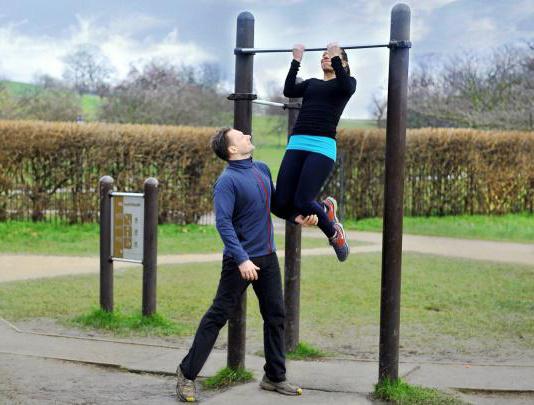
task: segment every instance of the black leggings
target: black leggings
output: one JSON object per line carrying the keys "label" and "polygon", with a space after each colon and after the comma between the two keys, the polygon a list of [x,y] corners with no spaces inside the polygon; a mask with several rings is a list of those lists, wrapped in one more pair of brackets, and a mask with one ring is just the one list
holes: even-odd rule
{"label": "black leggings", "polygon": [[316,214],[319,220],[318,225],[328,238],[335,234],[335,229],[325,213],[323,204],[316,201],[317,196],[332,170],[335,163],[332,159],[318,153],[299,150],[287,150],[283,158],[277,180],[274,201],[273,213],[282,218],[291,221],[299,214],[304,216]]}

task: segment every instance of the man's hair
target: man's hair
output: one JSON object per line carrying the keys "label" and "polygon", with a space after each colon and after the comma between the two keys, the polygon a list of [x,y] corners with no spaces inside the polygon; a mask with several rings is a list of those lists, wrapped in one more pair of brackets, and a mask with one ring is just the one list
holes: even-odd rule
{"label": "man's hair", "polygon": [[223,160],[228,161],[229,157],[228,147],[230,146],[229,141],[227,135],[231,128],[225,127],[220,129],[212,136],[211,141],[211,147],[214,152],[219,158]]}
{"label": "man's hair", "polygon": [[348,57],[344,49],[341,48],[341,59],[347,63],[346,67],[345,65],[344,67],[348,75],[350,76],[350,68],[348,64]]}

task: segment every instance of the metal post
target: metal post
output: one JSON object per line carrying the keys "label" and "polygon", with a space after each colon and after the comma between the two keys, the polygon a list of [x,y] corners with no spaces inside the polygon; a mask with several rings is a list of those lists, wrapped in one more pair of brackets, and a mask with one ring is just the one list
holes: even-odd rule
{"label": "metal post", "polygon": [[[381,294],[380,335],[379,348],[379,381],[386,379],[397,380],[398,376],[401,278],[402,240],[404,165],[406,125],[407,85],[408,78],[409,48],[390,48],[387,116],[385,172],[383,240]],[[404,4],[398,4],[393,7],[391,14],[391,30],[390,37],[391,41],[404,40],[408,41],[410,37],[410,8]]]}
{"label": "metal post", "polygon": [[157,270],[157,236],[158,214],[158,183],[157,179],[150,177],[144,181],[144,222],[143,245],[143,273],[142,312],[143,316],[148,316],[153,315],[156,311],[156,292]]}
{"label": "metal post", "polygon": [[[246,291],[242,296],[241,301],[236,310],[231,316],[228,323],[228,345],[227,364],[230,369],[244,368],[245,364],[246,311]],[[252,93],[253,87],[253,54],[236,54],[235,75],[235,93]],[[248,12],[241,12],[237,19],[236,47],[254,47],[254,16]],[[234,102],[234,128],[239,130],[247,134],[251,134],[252,120],[252,104],[251,100],[236,99]]]}
{"label": "metal post", "polygon": [[[284,297],[286,317],[285,318],[285,345],[286,351],[294,351],[299,342],[300,290],[301,247],[301,227],[286,220],[285,231],[285,266],[284,281]],[[300,110],[292,107],[288,110],[288,134],[290,134],[296,122]],[[289,102],[294,105],[301,102],[301,98],[290,98]],[[302,80],[298,77],[297,82]]]}
{"label": "metal post", "polygon": [[102,310],[109,312],[113,312],[113,262],[111,259],[111,240],[112,236],[111,223],[111,192],[113,188],[113,178],[109,176],[103,176],[99,181],[100,209],[100,306]]}

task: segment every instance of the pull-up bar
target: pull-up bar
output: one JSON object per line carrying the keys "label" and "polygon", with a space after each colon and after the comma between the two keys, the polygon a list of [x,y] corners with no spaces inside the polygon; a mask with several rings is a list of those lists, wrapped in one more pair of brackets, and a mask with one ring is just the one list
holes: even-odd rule
{"label": "pull-up bar", "polygon": [[285,109],[300,109],[301,105],[300,103],[284,103],[268,101],[269,100],[254,99],[256,100],[252,100],[252,103],[269,106],[278,107]]}
{"label": "pull-up bar", "polygon": [[[389,43],[385,44],[352,45],[344,46],[340,46],[343,50],[354,49],[379,48],[411,48],[411,41],[390,41]],[[234,48],[234,54],[244,54],[267,53],[271,53],[292,52],[294,49],[282,48]],[[319,47],[317,48],[305,48],[306,52],[322,51],[326,51],[328,49],[323,47]]]}
{"label": "pull-up bar", "polygon": [[[410,39],[410,8],[404,4],[396,4],[391,11],[390,42],[386,44],[356,45],[341,47],[345,49],[380,48],[389,48],[389,67],[384,192],[381,293],[380,316],[379,360],[379,382],[385,379],[398,380],[401,282],[404,171],[408,75]],[[271,102],[259,100],[253,92],[253,60],[256,53],[292,52],[292,49],[254,49],[254,16],[248,12],[242,12],[237,18],[236,45],[234,51],[236,60],[234,93],[228,97],[234,101],[234,128],[250,135],[252,128],[252,102],[270,105]],[[286,255],[284,297],[286,310],[285,325],[285,335],[286,347],[295,347],[298,341],[300,278],[300,243],[296,242],[297,233],[286,232],[286,252],[293,252]],[[246,294],[242,294],[240,303],[228,321],[228,351],[227,364],[230,369],[244,368],[246,334]],[[289,115],[294,123],[298,109],[288,108]],[[311,48],[306,51],[323,51],[327,48]],[[296,104],[296,100],[289,104]]]}

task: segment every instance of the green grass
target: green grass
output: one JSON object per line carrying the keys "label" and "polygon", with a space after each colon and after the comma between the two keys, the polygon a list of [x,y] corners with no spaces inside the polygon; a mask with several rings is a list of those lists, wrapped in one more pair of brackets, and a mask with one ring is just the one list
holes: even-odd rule
{"label": "green grass", "polygon": [[[404,217],[403,224],[403,233],[410,234],[441,236],[459,238],[489,240],[508,241],[528,243],[534,242],[534,214],[510,214],[499,216],[480,215],[466,216],[420,217]],[[382,218],[369,218],[356,221],[350,220],[344,222],[345,229],[382,232]]]}
{"label": "green grass", "polygon": [[253,380],[253,373],[243,368],[239,368],[236,370],[227,367],[220,370],[213,376],[209,377],[202,381],[202,384],[205,389],[219,389],[224,388],[238,384],[247,382]]}
{"label": "green grass", "polygon": [[150,316],[144,316],[140,313],[124,313],[117,309],[111,313],[98,308],[93,308],[89,313],[77,316],[72,319],[72,324],[86,328],[104,330],[113,332],[119,335],[134,333],[140,335],[148,335],[155,334],[160,336],[177,335],[183,334],[185,328],[180,324],[170,320],[157,313]]}
{"label": "green grass", "polygon": [[[441,345],[446,341],[446,348],[461,353],[469,350],[469,344],[475,339],[486,350],[498,350],[503,345],[534,350],[534,332],[532,292],[534,288],[534,266],[502,264],[408,253],[403,256],[401,315],[401,350],[419,350],[423,346],[437,351],[445,348]],[[333,256],[303,257],[300,302],[301,338],[320,348],[323,343],[354,341],[373,333],[379,320],[381,254],[376,253],[350,255],[348,261],[340,265]],[[34,318],[55,318],[61,323],[69,323],[71,319],[88,312],[99,302],[99,274],[78,276],[68,276],[37,280],[0,283],[0,316],[13,321]],[[220,275],[220,262],[158,266],[157,297],[159,314],[183,327],[183,335],[193,335],[200,319],[212,302]],[[138,313],[141,307],[142,273],[139,269],[116,271],[114,278],[114,302],[126,313]],[[262,323],[254,293],[250,287],[249,291],[247,329],[261,341]]]}
{"label": "green grass", "polygon": [[366,129],[377,128],[376,120],[370,119],[341,119],[338,128],[348,128],[346,129],[355,128],[359,128]]}
{"label": "green grass", "polygon": [[0,84],[5,86],[9,93],[13,95],[21,95],[25,93],[27,91],[32,89],[37,86],[29,83],[25,83],[12,81],[5,80],[7,81],[0,81]]}
{"label": "green grass", "polygon": [[263,161],[269,166],[274,182],[276,180],[287,142],[287,116],[268,116],[254,115],[252,125],[253,142],[256,147],[254,154],[254,159]]}
{"label": "green grass", "polygon": [[299,342],[295,350],[286,353],[286,358],[293,360],[307,360],[321,358],[327,355],[319,349],[314,347],[310,344],[305,342]]}
{"label": "green grass", "polygon": [[82,114],[84,121],[96,121],[98,117],[98,113],[101,106],[103,102],[99,96],[95,95],[83,95],[81,99],[82,107]]}
{"label": "green grass", "polygon": [[457,405],[464,404],[464,402],[456,398],[435,389],[431,389],[409,384],[399,379],[399,380],[392,381],[388,379],[385,379],[375,386],[374,398],[381,400],[390,401],[397,404],[446,405]]}
{"label": "green grass", "polygon": [[[99,247],[99,229],[97,224],[79,224],[71,225],[60,223],[36,223],[25,221],[0,222],[0,253],[11,253],[67,255],[98,255]],[[510,214],[502,216],[410,217],[404,217],[404,233],[472,239],[494,240],[530,243],[534,242],[534,214]],[[224,247],[214,226],[165,224],[158,227],[158,249],[160,254],[178,254],[218,252]],[[382,218],[370,218],[356,221],[349,220],[344,222],[346,229],[382,232]],[[326,243],[323,239],[311,238],[303,238],[302,244],[303,248],[326,247]],[[275,239],[278,250],[283,250],[285,241],[283,235],[276,235]]]}
{"label": "green grass", "polygon": [[[26,221],[9,221],[0,223],[0,252],[7,253],[62,255],[73,255],[86,256],[99,254],[99,224],[80,224],[70,225],[63,223],[37,223]],[[210,225],[183,225],[166,224],[158,226],[158,254],[214,253],[222,251],[223,245],[219,235],[215,227]],[[303,248],[326,247],[327,243],[324,239],[310,238],[302,238],[302,244]],[[283,235],[275,235],[275,242],[278,250],[283,250],[285,242]]]}

